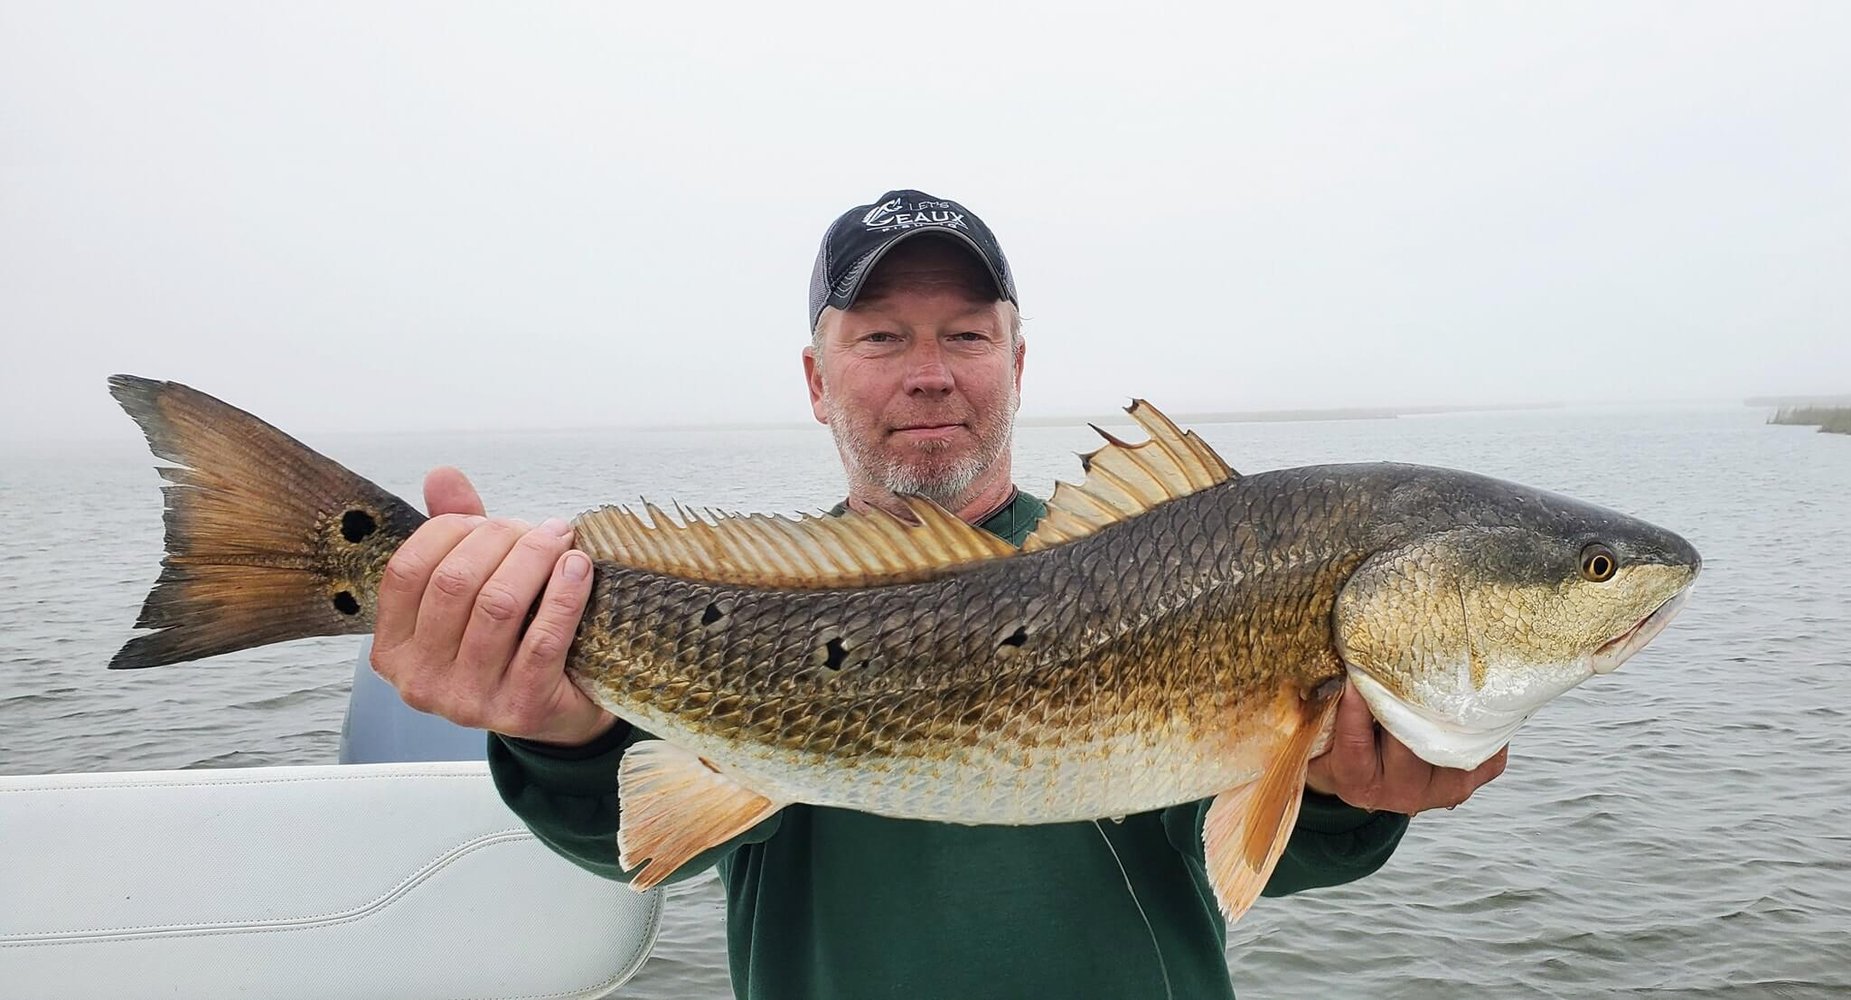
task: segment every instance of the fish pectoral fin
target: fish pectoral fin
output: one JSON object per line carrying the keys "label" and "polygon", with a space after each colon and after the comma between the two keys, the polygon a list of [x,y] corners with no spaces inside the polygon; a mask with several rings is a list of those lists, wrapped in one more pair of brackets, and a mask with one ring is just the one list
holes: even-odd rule
{"label": "fish pectoral fin", "polygon": [[1293,831],[1301,805],[1308,763],[1319,736],[1337,702],[1333,697],[1325,705],[1311,706],[1258,780],[1218,793],[1205,815],[1203,834],[1205,866],[1220,907],[1230,924],[1238,920],[1257,899],[1281,857]]}
{"label": "fish pectoral fin", "polygon": [[618,835],[619,865],[627,872],[636,871],[630,884],[639,891],[655,886],[696,855],[735,837],[777,812],[787,803],[773,801],[722,773],[695,754],[660,740],[647,740],[630,747],[621,758],[618,777],[621,814]]}

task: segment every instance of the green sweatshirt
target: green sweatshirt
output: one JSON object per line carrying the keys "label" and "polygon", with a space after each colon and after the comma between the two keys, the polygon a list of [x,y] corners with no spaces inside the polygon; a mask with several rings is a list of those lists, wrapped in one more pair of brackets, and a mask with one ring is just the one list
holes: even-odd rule
{"label": "green sweatshirt", "polygon": [[[684,879],[717,864],[727,898],[730,971],[735,994],[747,1000],[862,1000],[866,998],[1164,998],[1166,981],[1177,999],[1233,997],[1225,959],[1226,929],[1205,874],[1201,836],[1206,800],[1108,821],[1016,827],[971,826],[893,819],[841,809],[795,805],[684,866],[672,880]],[[621,881],[614,842],[618,826],[617,763],[626,747],[647,735],[621,723],[598,742],[568,751],[491,735],[488,762],[506,804],[551,848],[591,872]],[[1361,878],[1383,865],[1406,829],[1406,816],[1365,812],[1308,791],[1295,832],[1264,893],[1274,896]],[[979,526],[1019,545],[1046,510],[1040,500],[1020,492],[1014,501]]]}

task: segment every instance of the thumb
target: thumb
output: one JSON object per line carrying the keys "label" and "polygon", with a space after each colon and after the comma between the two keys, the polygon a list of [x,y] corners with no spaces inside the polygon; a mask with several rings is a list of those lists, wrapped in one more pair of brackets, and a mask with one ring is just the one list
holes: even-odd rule
{"label": "thumb", "polygon": [[1347,681],[1339,703],[1329,746],[1326,752],[1310,762],[1307,774],[1307,786],[1321,793],[1338,795],[1353,804],[1368,804],[1355,801],[1356,797],[1369,795],[1377,782],[1381,767],[1374,719],[1361,692],[1355,688],[1353,681]]}
{"label": "thumb", "polygon": [[464,474],[454,467],[442,466],[429,471],[424,481],[424,493],[428,514],[433,517],[442,514],[486,515],[484,505],[475,489]]}
{"label": "thumb", "polygon": [[1354,680],[1346,677],[1338,709],[1333,738],[1333,749],[1340,745],[1349,754],[1373,755],[1377,748],[1377,736],[1375,720],[1361,691],[1357,688]]}

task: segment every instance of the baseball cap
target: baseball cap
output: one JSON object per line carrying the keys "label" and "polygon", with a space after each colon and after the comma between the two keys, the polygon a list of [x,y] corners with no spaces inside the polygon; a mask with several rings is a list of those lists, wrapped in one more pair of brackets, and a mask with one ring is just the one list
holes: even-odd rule
{"label": "baseball cap", "polygon": [[832,305],[845,310],[854,303],[868,274],[887,252],[905,240],[926,233],[945,235],[964,244],[983,262],[994,281],[1000,298],[1019,306],[1012,275],[1006,259],[991,230],[973,212],[954,201],[937,198],[918,190],[889,190],[873,203],[853,207],[837,218],[825,232],[814,267],[810,287],[810,329],[814,330],[823,308]]}

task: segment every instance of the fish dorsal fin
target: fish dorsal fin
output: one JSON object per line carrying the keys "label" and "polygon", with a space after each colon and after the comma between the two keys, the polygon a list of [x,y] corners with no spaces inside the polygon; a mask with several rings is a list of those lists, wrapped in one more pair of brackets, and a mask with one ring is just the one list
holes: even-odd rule
{"label": "fish dorsal fin", "polygon": [[743,586],[816,589],[912,582],[928,579],[956,566],[1016,554],[1017,550],[1001,538],[971,526],[938,505],[917,497],[902,497],[917,523],[910,524],[887,512],[849,513],[839,516],[730,515],[711,510],[696,512],[677,506],[679,520],[646,502],[647,521],[626,507],[613,506],[587,512],[576,518],[577,546],[593,558],[683,578]]}
{"label": "fish dorsal fin", "polygon": [[1086,477],[1080,486],[1059,482],[1047,504],[1047,513],[1023,546],[1023,551],[1033,551],[1088,535],[1108,525],[1132,517],[1166,501],[1182,497],[1235,477],[1236,473],[1192,431],[1183,431],[1147,401],[1138,399],[1126,411],[1150,438],[1133,446],[1094,426],[1108,444],[1081,458]]}

